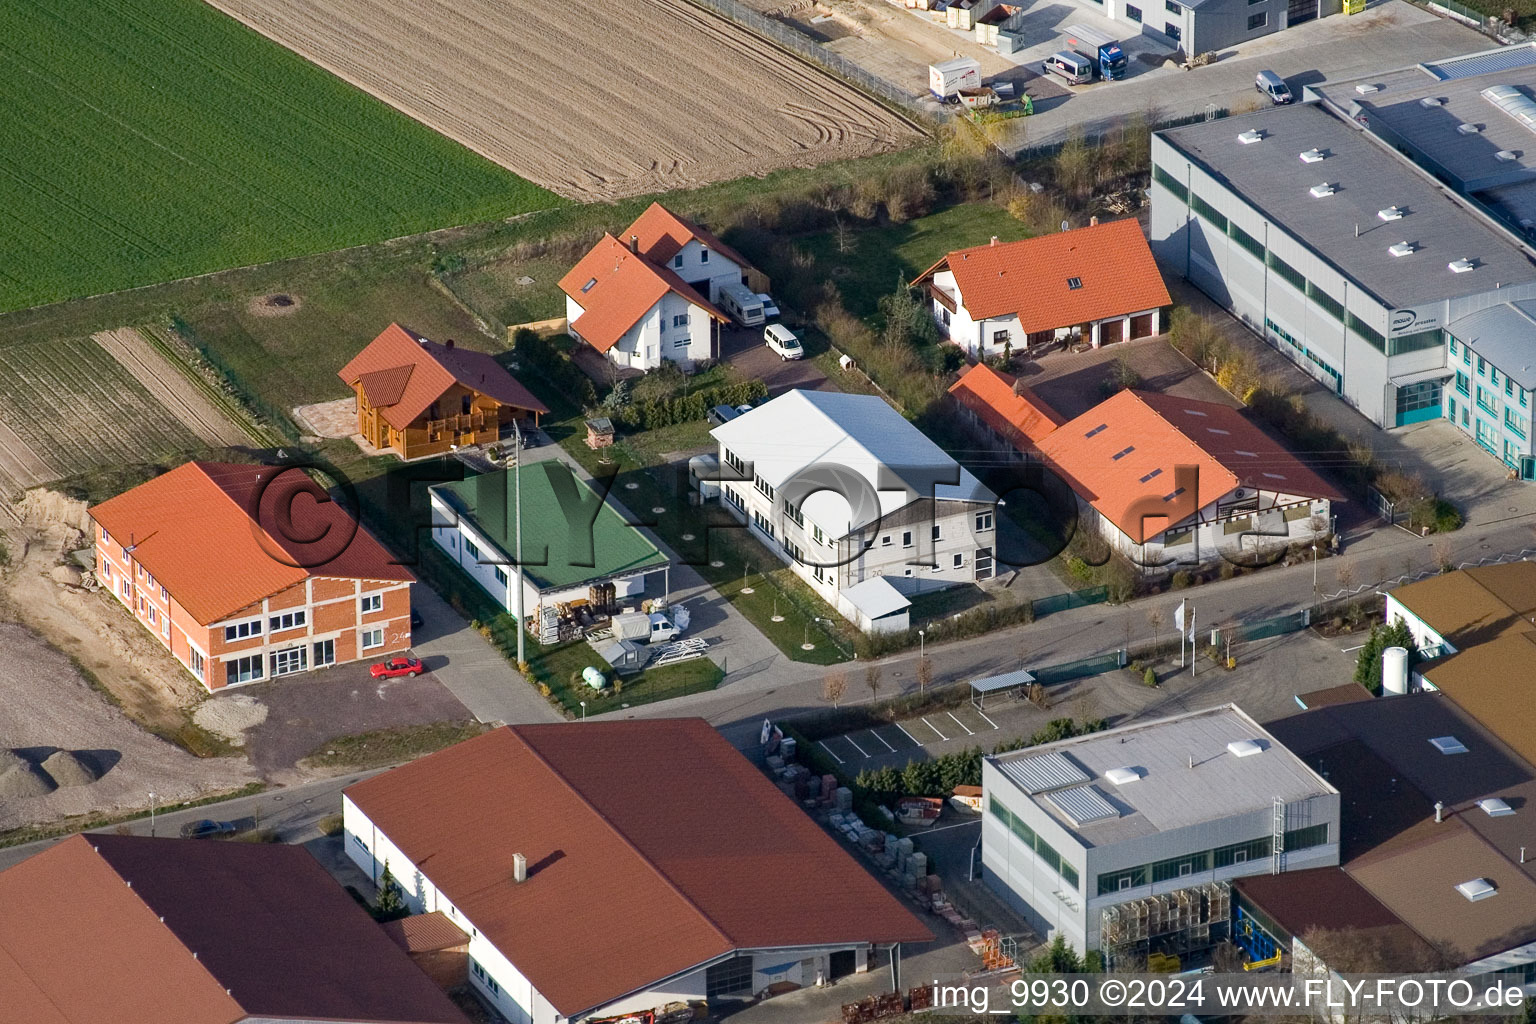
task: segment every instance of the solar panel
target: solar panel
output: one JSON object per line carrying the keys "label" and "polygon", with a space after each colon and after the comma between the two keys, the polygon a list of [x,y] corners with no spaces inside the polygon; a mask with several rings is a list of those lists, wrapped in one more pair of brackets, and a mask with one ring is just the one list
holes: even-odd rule
{"label": "solar panel", "polygon": [[1096,821],[1118,817],[1120,812],[1093,786],[1079,786],[1047,793],[1047,799],[1070,818],[1076,825],[1083,825]]}
{"label": "solar panel", "polygon": [[1049,753],[1036,755],[1015,760],[1005,760],[997,762],[998,769],[1028,793],[1034,795],[1050,790],[1077,785],[1091,780],[1092,776],[1084,772],[1077,764],[1061,753]]}

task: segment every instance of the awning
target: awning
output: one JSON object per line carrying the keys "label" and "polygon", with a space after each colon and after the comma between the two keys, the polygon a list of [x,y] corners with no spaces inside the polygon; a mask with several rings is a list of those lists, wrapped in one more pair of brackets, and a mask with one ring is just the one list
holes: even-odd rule
{"label": "awning", "polygon": [[861,614],[872,620],[908,609],[912,603],[884,576],[875,576],[843,591],[841,596],[850,602]]}
{"label": "awning", "polygon": [[1455,370],[1444,367],[1440,367],[1418,372],[1400,375],[1390,378],[1390,383],[1399,387],[1404,387],[1423,382],[1439,380],[1446,380],[1454,376]]}

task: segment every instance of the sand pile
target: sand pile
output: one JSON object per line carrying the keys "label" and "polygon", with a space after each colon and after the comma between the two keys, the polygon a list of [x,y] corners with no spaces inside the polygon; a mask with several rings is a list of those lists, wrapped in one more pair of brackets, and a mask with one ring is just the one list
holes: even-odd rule
{"label": "sand pile", "polygon": [[64,788],[88,785],[95,782],[99,777],[94,767],[87,763],[76,753],[60,749],[44,760],[41,766],[42,771],[60,788]]}
{"label": "sand pile", "polygon": [[252,695],[235,694],[208,699],[198,706],[192,717],[197,725],[224,738],[236,746],[243,746],[245,730],[261,725],[268,717],[268,707]]}
{"label": "sand pile", "polygon": [[9,749],[0,749],[0,799],[13,800],[47,795],[57,788],[51,779],[37,770],[29,761]]}

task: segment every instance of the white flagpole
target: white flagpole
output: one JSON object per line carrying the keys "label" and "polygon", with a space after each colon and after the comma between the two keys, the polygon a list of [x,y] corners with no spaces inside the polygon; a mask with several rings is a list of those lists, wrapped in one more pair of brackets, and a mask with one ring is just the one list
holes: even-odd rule
{"label": "white flagpole", "polygon": [[1195,628],[1194,623],[1195,617],[1192,605],[1189,609],[1188,621],[1190,628],[1190,637],[1191,659],[1190,657],[1192,679],[1197,673],[1197,668],[1198,658],[1195,643]]}

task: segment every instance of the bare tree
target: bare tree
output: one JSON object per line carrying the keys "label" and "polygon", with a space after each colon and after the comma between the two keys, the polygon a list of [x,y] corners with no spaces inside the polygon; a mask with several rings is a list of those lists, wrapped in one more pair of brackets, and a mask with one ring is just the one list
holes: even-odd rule
{"label": "bare tree", "polygon": [[1341,590],[1348,590],[1352,588],[1356,579],[1356,571],[1353,562],[1347,559],[1339,559],[1336,570],[1336,577]]}
{"label": "bare tree", "polygon": [[933,675],[933,667],[932,660],[925,655],[919,659],[916,668],[916,677],[920,694],[925,691],[932,681]]}
{"label": "bare tree", "polygon": [[1146,619],[1154,634],[1154,653],[1160,648],[1160,631],[1166,621],[1166,610],[1160,606],[1155,605],[1148,607],[1146,613]]}
{"label": "bare tree", "polygon": [[865,683],[871,693],[872,701],[877,700],[882,684],[882,671],[879,665],[870,664],[865,671]]}
{"label": "bare tree", "polygon": [[837,251],[841,254],[846,254],[852,249],[852,232],[841,217],[836,217],[834,229]]}
{"label": "bare tree", "polygon": [[1454,564],[1453,544],[1449,536],[1440,536],[1435,539],[1431,546],[1431,553],[1436,568],[1442,573],[1450,571]]}
{"label": "bare tree", "polygon": [[848,677],[845,671],[838,670],[830,673],[823,679],[822,699],[833,704],[835,708],[839,706],[841,700],[845,697],[848,686]]}

